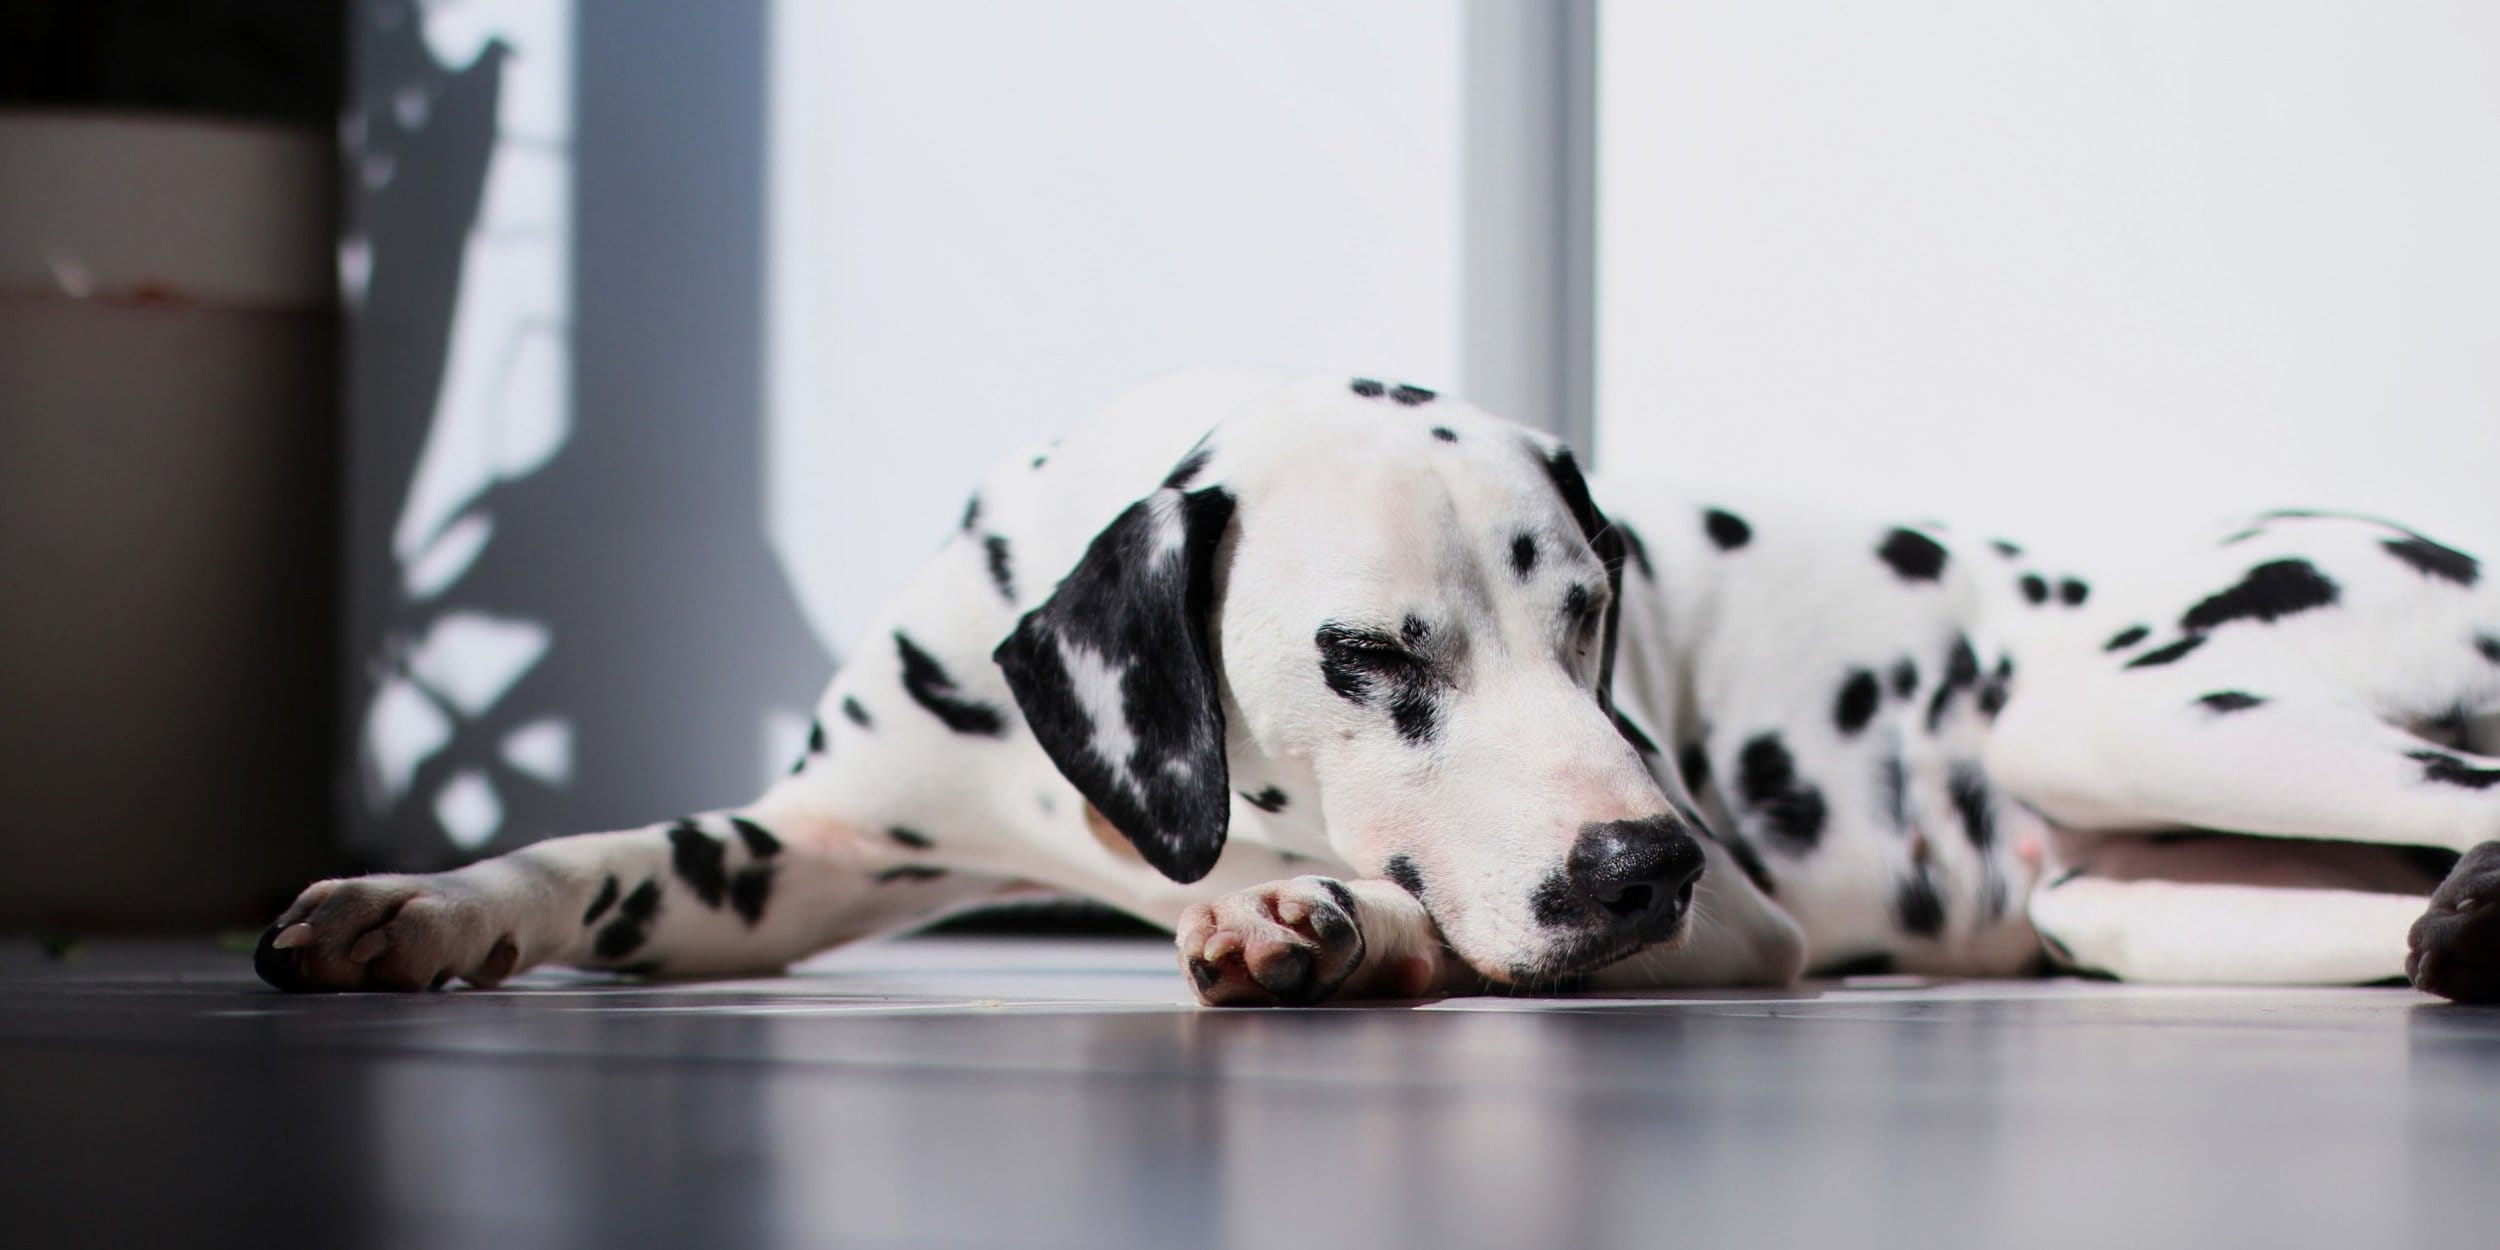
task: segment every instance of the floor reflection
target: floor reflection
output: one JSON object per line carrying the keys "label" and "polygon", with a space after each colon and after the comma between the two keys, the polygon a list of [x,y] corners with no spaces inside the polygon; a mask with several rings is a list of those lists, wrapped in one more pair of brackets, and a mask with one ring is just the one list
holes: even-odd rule
{"label": "floor reflection", "polygon": [[1178,1005],[1161,945],[961,943],[949,963],[923,942],[869,950],[784,982],[654,989],[540,979],[517,993],[296,999],[255,990],[237,959],[188,975],[29,973],[0,960],[0,1207],[42,1244],[281,1239],[464,1245],[1270,1246],[1284,1242],[1432,1246],[2357,1244],[2470,1243],[2500,1136],[2500,1012],[2423,1006],[2407,991],[2170,991],[2050,984],[1928,988],[1599,1006],[1564,1000],[1482,1011],[1203,1012]]}

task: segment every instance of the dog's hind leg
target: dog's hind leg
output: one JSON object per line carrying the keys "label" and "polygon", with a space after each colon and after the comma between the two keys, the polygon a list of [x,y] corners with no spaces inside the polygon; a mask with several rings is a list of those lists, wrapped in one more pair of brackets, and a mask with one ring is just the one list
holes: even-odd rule
{"label": "dog's hind leg", "polygon": [[[2065,827],[2105,831],[2100,859],[2115,854],[2144,862],[2131,881],[2093,870],[2035,893],[2030,915],[2051,948],[2072,964],[2142,980],[2283,983],[2362,982],[2405,976],[2409,928],[2417,951],[2434,950],[2422,987],[2442,994],[2441,973],[2460,979],[2500,966],[2500,930],[2483,921],[2464,925],[2425,900],[2435,876],[2349,889],[2315,881],[2276,884],[2273,875],[2300,876],[2330,859],[2386,866],[2407,846],[2500,858],[2500,759],[2438,745],[2359,709],[2322,697],[2269,697],[2228,689],[2153,706],[2138,700],[2119,708],[2047,698],[2009,706],[1990,745],[1989,770],[2010,791]],[[2196,841],[2233,858],[2228,871],[2182,874],[2160,864],[2190,846],[2159,847],[2146,837],[2183,829],[2232,833]],[[2459,888],[2459,899],[2500,892]]]}
{"label": "dog's hind leg", "polygon": [[2064,966],[2148,983],[2355,984],[2405,976],[2407,932],[2421,914],[2435,873],[2405,849],[2353,843],[2283,841],[2214,835],[2153,838],[2111,835],[2061,839],[2061,858],[2076,865],[2033,892],[2028,912],[2048,951]]}
{"label": "dog's hind leg", "polygon": [[2156,832],[2188,828],[2284,838],[2440,847],[2461,853],[2500,837],[2500,759],[2442,747],[2328,695],[2253,693],[2237,688],[2110,691],[2077,684],[2050,692],[2020,693],[2002,714],[1988,748],[1987,770],[2002,786],[2064,828]]}

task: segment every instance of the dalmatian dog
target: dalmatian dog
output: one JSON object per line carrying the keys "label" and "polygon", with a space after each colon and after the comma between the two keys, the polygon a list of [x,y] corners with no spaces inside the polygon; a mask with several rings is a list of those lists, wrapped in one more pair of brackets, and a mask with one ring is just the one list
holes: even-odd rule
{"label": "dalmatian dog", "polygon": [[831,686],[797,768],[749,805],[625,831],[561,837],[451,872],[328,880],[309,886],[261,940],[256,969],[281,989],[429,989],[547,964],[694,978],[772,971],[831,945],[1031,891],[1074,892],[1175,929],[1187,983],[1206,1004],[1286,1004],[1578,987],[1770,986],[1854,968],[1997,977],[2062,966],[2157,982],[2358,983],[2401,978],[2455,999],[2500,998],[2500,598],[2474,557],[2392,523],[2304,512],[2275,513],[2091,581],[2002,541],[1670,486],[1588,482],[1559,443],[1415,385],[1218,370],[1162,380],[1115,403],[1061,443],[1021,453],[987,476],[946,543],[880,617]]}

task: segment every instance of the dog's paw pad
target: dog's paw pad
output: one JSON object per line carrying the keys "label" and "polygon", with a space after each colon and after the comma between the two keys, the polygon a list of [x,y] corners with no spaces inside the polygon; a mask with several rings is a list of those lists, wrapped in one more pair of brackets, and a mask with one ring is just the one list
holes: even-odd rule
{"label": "dog's paw pad", "polygon": [[1188,909],[1177,933],[1182,962],[1199,1000],[1209,1005],[1298,1005],[1325,1001],[1339,990],[1364,960],[1364,943],[1352,898],[1341,883],[1323,877],[1303,877],[1252,887]]}
{"label": "dog's paw pad", "polygon": [[2418,989],[2460,1002],[2500,1004],[2500,842],[2484,843],[2464,856],[2433,895],[2426,913],[2412,926],[2408,940],[2407,974]]}

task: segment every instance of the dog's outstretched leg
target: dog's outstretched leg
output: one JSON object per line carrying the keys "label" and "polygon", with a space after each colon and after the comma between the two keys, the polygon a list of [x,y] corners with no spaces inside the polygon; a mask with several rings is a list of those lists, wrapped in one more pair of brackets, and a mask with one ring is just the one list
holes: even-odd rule
{"label": "dog's outstretched leg", "polygon": [[628,831],[560,837],[450,872],[421,875],[387,874],[319,882],[306,889],[262,938],[254,963],[263,980],[287,990],[425,990],[457,979],[488,987],[531,965],[553,964],[671,976],[763,974],[837,942],[913,922],[1002,890],[1008,879],[933,865],[887,833],[870,833],[800,804],[786,786],[751,806]]}
{"label": "dog's outstretched leg", "polygon": [[2272,837],[2441,847],[2462,853],[2500,836],[2500,759],[2441,747],[2327,695],[2254,695],[2235,688],[2199,693],[2174,683],[2156,692],[2065,686],[2054,695],[2019,693],[2001,716],[1987,753],[1989,773],[2016,795],[2068,829],[2158,831],[2193,828]]}

